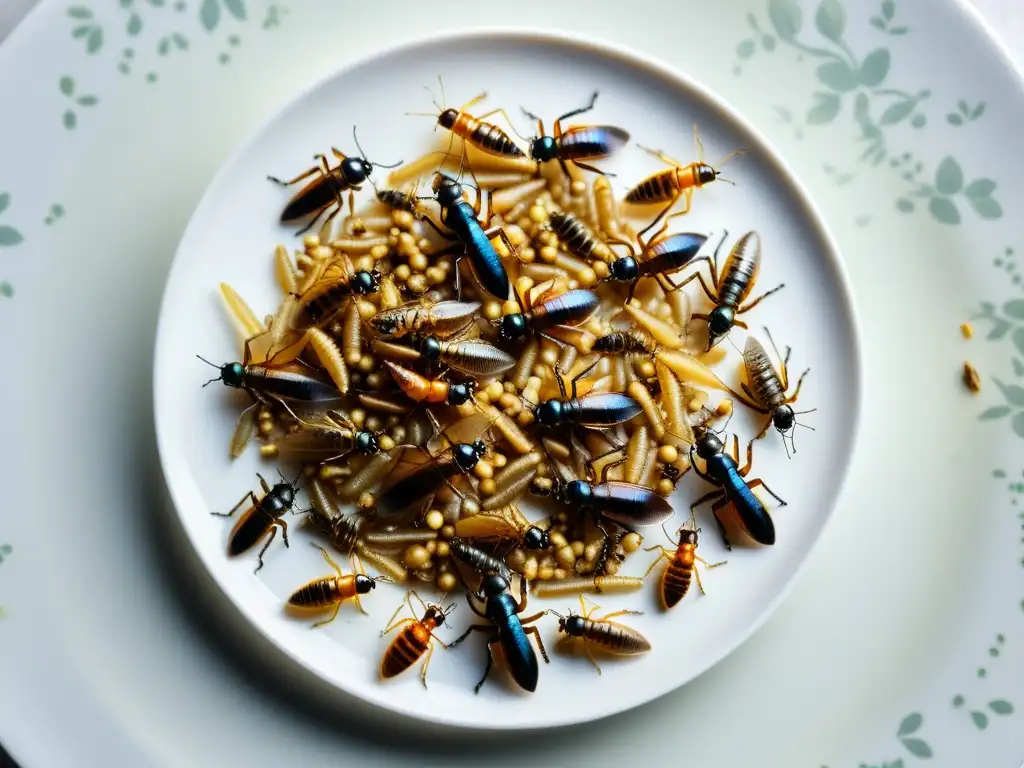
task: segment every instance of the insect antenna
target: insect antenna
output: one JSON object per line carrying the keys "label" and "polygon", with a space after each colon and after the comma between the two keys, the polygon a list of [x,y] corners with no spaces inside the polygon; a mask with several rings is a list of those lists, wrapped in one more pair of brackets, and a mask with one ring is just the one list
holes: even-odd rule
{"label": "insect antenna", "polygon": [[[196,357],[205,363],[219,370],[221,367],[207,360],[201,356],[197,354]],[[218,381],[222,381],[223,379],[222,375],[205,382],[202,386],[204,388],[210,384]]]}
{"label": "insect antenna", "polygon": [[[365,152],[361,146],[357,137],[357,128],[354,124],[353,129],[353,136],[354,142],[360,154],[368,163],[369,161]],[[377,167],[386,168],[395,168],[402,164],[403,161],[398,161],[397,163],[389,165],[387,164],[372,162],[371,164]],[[376,186],[374,185],[375,193],[376,191]]]}
{"label": "insect antenna", "polygon": [[563,615],[553,609],[546,609],[545,613],[548,614],[554,615],[564,622],[568,619]]}

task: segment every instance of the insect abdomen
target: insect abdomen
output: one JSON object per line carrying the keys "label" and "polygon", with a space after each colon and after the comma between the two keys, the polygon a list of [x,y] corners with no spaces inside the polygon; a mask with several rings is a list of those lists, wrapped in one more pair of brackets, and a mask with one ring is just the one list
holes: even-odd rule
{"label": "insect abdomen", "polygon": [[684,598],[690,587],[694,562],[694,553],[692,545],[684,545],[674,556],[665,570],[662,581],[662,598],[666,608],[672,608]]}
{"label": "insect abdomen", "polygon": [[556,212],[549,215],[548,221],[551,228],[565,245],[567,249],[585,258],[596,258],[606,261],[613,261],[615,256],[609,247],[595,235],[593,231],[573,214],[566,212]]}
{"label": "insect abdomen", "polygon": [[651,649],[649,641],[637,632],[628,627],[614,622],[588,620],[584,622],[583,637],[600,646],[609,652],[620,655],[636,655],[644,653]]}
{"label": "insect abdomen", "polygon": [[748,337],[744,354],[744,361],[752,392],[760,403],[766,406],[776,407],[784,402],[785,398],[781,381],[763,347],[752,337]]}
{"label": "insect abdomen", "polygon": [[259,506],[254,506],[249,509],[239,520],[232,532],[229,541],[228,553],[232,556],[240,554],[252,547],[265,536],[272,524],[274,518]]}
{"label": "insect abdomen", "polygon": [[381,677],[386,679],[397,676],[413,665],[429,648],[430,634],[421,623],[415,623],[406,627],[396,638],[386,652],[381,664],[380,673]]}
{"label": "insect abdomen", "polygon": [[524,153],[510,138],[502,129],[495,125],[480,121],[475,121],[467,140],[485,152],[510,157],[523,157]]}
{"label": "insect abdomen", "polygon": [[631,203],[643,203],[664,202],[674,199],[681,189],[675,168],[671,168],[656,173],[641,182],[627,193],[625,201]]}
{"label": "insect abdomen", "polygon": [[296,590],[287,601],[289,605],[301,607],[319,608],[332,605],[342,599],[340,595],[336,577],[328,577],[314,580]]}
{"label": "insect abdomen", "polygon": [[563,159],[586,160],[604,158],[619,150],[628,142],[629,134],[621,129],[611,126],[581,126],[566,130],[559,139],[559,154]]}

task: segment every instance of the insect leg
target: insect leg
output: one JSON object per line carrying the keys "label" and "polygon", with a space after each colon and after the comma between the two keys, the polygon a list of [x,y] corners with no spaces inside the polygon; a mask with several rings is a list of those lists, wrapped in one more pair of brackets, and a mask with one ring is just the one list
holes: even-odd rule
{"label": "insect leg", "polygon": [[[404,618],[388,626],[383,630],[381,632],[380,636],[382,637],[400,627],[410,623],[417,623],[415,619],[409,618]],[[402,608],[404,603],[397,608],[391,619],[392,622]]]}
{"label": "insect leg", "polygon": [[341,606],[341,601],[336,603],[333,613],[330,618],[323,620],[317,622],[313,624],[311,628],[318,628],[326,625],[334,621],[338,614],[340,610]]}
{"label": "insect leg", "polygon": [[[473,593],[467,591],[466,598],[467,598],[467,602],[474,613],[479,616],[486,619],[487,617],[486,613],[480,611],[475,605],[472,601]],[[452,643],[453,646],[457,643]]]}
{"label": "insect leg", "polygon": [[248,491],[242,498],[229,512],[225,513],[215,512],[211,512],[210,515],[231,517],[247,500],[251,500],[253,506],[257,506],[259,504],[259,500],[252,491]]}
{"label": "insect leg", "polygon": [[[725,525],[720,516],[720,512],[728,506],[730,500],[725,495],[712,505],[712,512],[716,522],[724,544],[728,551],[732,551],[732,548]],[[698,570],[694,568],[695,574]],[[702,593],[704,593],[702,586],[701,588]]]}
{"label": "insect leg", "polygon": [[[534,626],[524,627],[524,634],[533,634],[535,638],[543,659],[546,663],[550,663],[540,632],[538,627]],[[537,616],[545,615],[543,612]]]}
{"label": "insect leg", "polygon": [[460,268],[463,257],[460,255],[455,258],[454,263],[454,287],[456,299],[457,301],[461,301],[461,281]]}
{"label": "insect leg", "polygon": [[608,614],[600,619],[600,621],[608,621],[615,617],[626,615],[643,615],[643,611],[640,611],[624,609]]}
{"label": "insect leg", "polygon": [[656,545],[652,547],[646,548],[645,551],[659,550],[659,556],[651,563],[641,580],[645,580],[659,563],[664,559],[671,559],[671,554],[667,549],[660,545]]}
{"label": "insect leg", "polygon": [[[320,218],[331,207],[328,206],[318,213],[303,227],[296,233],[296,237],[302,235],[311,229],[318,222]],[[340,206],[340,203],[332,203],[333,206]],[[340,209],[336,207],[335,212],[332,216]]]}
{"label": "insect leg", "polygon": [[785,402],[791,403],[797,400],[805,376],[810,372],[810,367],[802,373],[797,382],[796,388],[792,395],[788,397]]}
{"label": "insect leg", "polygon": [[275,525],[270,527],[271,534],[269,538],[258,554],[258,565],[254,572],[257,573],[261,570],[264,564],[263,561],[263,555],[276,537],[278,528]]}
{"label": "insect leg", "polygon": [[283,519],[279,518],[274,521],[273,525],[280,528],[282,532],[282,537],[286,548],[290,547],[287,531],[287,521]]}
{"label": "insect leg", "polygon": [[701,470],[699,468],[693,460],[693,454],[694,452],[691,448],[690,455],[690,467],[696,472],[699,477],[707,482],[715,484],[715,481],[711,477]]}
{"label": "insect leg", "polygon": [[470,625],[464,633],[455,640],[448,644],[447,648],[453,648],[461,643],[474,631],[494,630],[491,624],[485,625]]}
{"label": "insect leg", "polygon": [[421,670],[421,681],[424,688],[427,689],[427,671],[434,649],[435,648],[431,645],[427,651]]}
{"label": "insect leg", "polygon": [[691,512],[694,512],[696,508],[708,502],[721,496],[725,496],[725,492],[719,489],[715,489],[701,497],[696,501],[690,505]]}
{"label": "insect leg", "polygon": [[748,488],[752,489],[759,486],[764,488],[775,500],[779,502],[780,506],[787,506],[787,503],[766,485],[762,479],[757,478],[748,482]]}
{"label": "insect leg", "polygon": [[602,170],[592,165],[575,160],[572,160],[573,165],[580,169],[590,171],[597,174],[612,177],[616,177],[616,174]]}
{"label": "insect leg", "polygon": [[[697,280],[708,298],[713,302],[717,303],[718,299],[716,292],[709,289],[703,278],[701,273],[698,269],[680,283],[675,285],[675,290],[680,290],[695,279]],[[713,284],[717,286],[717,277],[715,277],[715,272],[712,261],[708,260],[712,267],[713,279]],[[706,320],[706,316],[694,313],[693,317],[700,317]],[[707,259],[707,257],[702,257],[693,263],[696,264],[700,261]]]}
{"label": "insect leg", "polygon": [[527,603],[527,583],[525,578],[520,577],[520,596],[517,605],[516,614],[520,613],[525,610]]}
{"label": "insect leg", "polygon": [[500,642],[500,636],[496,634],[490,637],[487,643],[488,656],[483,676],[474,688],[474,693],[478,694],[480,689],[485,682],[489,674],[493,664],[493,645]]}
{"label": "insect leg", "polygon": [[595,91],[591,96],[590,101],[584,106],[570,111],[561,115],[555,120],[554,127],[556,136],[561,134],[560,122],[568,118],[577,116],[593,109],[600,91]]}
{"label": "insect leg", "polygon": [[296,183],[316,174],[324,175],[323,169],[319,166],[315,166],[300,174],[294,178],[286,181],[274,176],[268,175],[267,179],[281,186],[288,186]]}
{"label": "insect leg", "polygon": [[595,668],[598,674],[601,675],[602,671],[599,665],[592,655],[590,648],[590,644],[586,638],[581,638],[583,645],[585,655]]}
{"label": "insect leg", "polygon": [[785,287],[785,283],[780,283],[779,285],[761,295],[761,296],[738,308],[737,313],[744,313],[750,310],[765,299]]}

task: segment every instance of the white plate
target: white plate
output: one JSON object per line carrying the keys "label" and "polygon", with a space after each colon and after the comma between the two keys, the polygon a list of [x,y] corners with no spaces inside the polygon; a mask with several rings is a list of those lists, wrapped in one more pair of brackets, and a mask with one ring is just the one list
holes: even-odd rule
{"label": "white plate", "polygon": [[[25,766],[112,765],[311,765],[424,763],[518,765],[625,762],[828,768],[1018,766],[1024,753],[1024,569],[1018,487],[1024,452],[1010,415],[979,422],[980,412],[1007,404],[992,376],[1013,385],[1016,320],[999,339],[986,339],[993,323],[977,321],[974,341],[961,340],[956,327],[988,301],[999,311],[1019,294],[1004,249],[1022,250],[1017,223],[1024,208],[1024,161],[1017,150],[1024,105],[1019,75],[964,4],[951,0],[897,1],[888,25],[880,3],[846,3],[842,41],[860,61],[877,48],[889,51],[890,70],[869,104],[876,119],[904,93],[929,92],[920,129],[909,114],[882,129],[897,157],[911,150],[928,182],[951,155],[968,179],[992,178],[1002,216],[982,219],[963,193],[954,197],[962,222],[946,225],[919,204],[911,214],[896,209],[907,183],[888,166],[857,161],[865,147],[849,93],[831,122],[807,125],[822,56],[843,50],[817,29],[818,0],[804,0],[795,46],[779,39],[772,18],[789,30],[777,0],[631,5],[629,14],[522,0],[516,18],[644,50],[698,79],[731,102],[776,144],[808,186],[842,247],[865,334],[865,417],[851,473],[834,518],[787,602],[743,647],[684,688],[609,721],[499,740],[402,729],[393,719],[361,714],[353,699],[346,708],[300,705],[287,692],[307,682],[264,662],[278,656],[241,623],[220,629],[237,615],[202,571],[160,502],[161,477],[151,427],[151,355],[159,297],[184,226],[216,170],[247,135],[296,91],[381,47],[462,25],[501,21],[473,2],[437,4],[298,3],[265,30],[269,4],[245,1],[246,19],[236,20],[223,0],[213,28],[211,3],[189,0],[182,11],[137,0],[130,8],[99,1],[88,4],[103,32],[102,45],[91,55],[64,3],[42,4],[0,49],[0,99],[5,118],[0,144],[0,191],[12,195],[0,221],[24,237],[17,245],[0,247],[0,277],[14,292],[0,297],[0,333],[6,365],[1,380],[5,509],[0,541],[13,547],[0,564],[0,739]],[[983,392],[972,398],[959,384],[959,366],[967,358],[982,372]],[[958,126],[948,122],[961,100],[985,113]],[[58,87],[65,75],[74,78],[74,97],[97,95],[94,106],[76,105]],[[747,14],[775,41],[771,52],[755,46]],[[161,40],[182,33],[190,47],[160,55]],[[129,75],[117,70],[128,47],[134,51]],[[135,11],[144,25],[137,36],[127,32]],[[61,122],[69,108],[77,113],[74,130]],[[194,381],[191,358],[178,375]],[[47,225],[54,202],[64,215]]]}
{"label": "white plate", "polygon": [[[831,512],[852,448],[858,405],[858,355],[851,304],[836,252],[810,204],[754,129],[699,85],[616,51],[555,38],[500,34],[447,36],[377,56],[332,77],[289,104],[234,155],[205,194],[183,238],[167,286],[158,330],[155,374],[157,435],[168,484],[187,535],[213,577],[254,626],[297,662],[339,688],[412,717],[475,728],[537,728],[591,720],[643,703],[691,679],[735,647],[765,619],[815,542]],[[416,158],[436,146],[431,120],[402,115],[425,99],[422,72],[442,72],[448,95],[463,101],[487,86],[489,106],[504,105],[511,114],[521,102],[548,116],[567,111],[598,87],[601,95],[587,120],[626,127],[638,142],[687,157],[693,150],[692,124],[700,125],[707,155],[712,161],[741,146],[748,152],[726,170],[737,186],[721,184],[699,191],[692,212],[673,231],[719,232],[756,230],[762,239],[763,263],[755,295],[784,281],[787,287],[744,318],[759,332],[763,322],[796,350],[794,374],[813,365],[799,404],[808,409],[824,398],[813,422],[818,431],[797,436],[804,449],[789,463],[777,436],[758,444],[752,477],[763,477],[790,505],[775,512],[779,543],[769,549],[736,547],[727,566],[706,578],[713,598],[688,601],[667,615],[657,611],[656,580],[643,594],[598,600],[604,609],[637,608],[648,614],[630,622],[652,642],[655,651],[631,663],[607,663],[599,680],[586,659],[568,660],[558,653],[543,670],[537,693],[526,697],[509,690],[502,674],[474,696],[483,661],[481,641],[432,659],[430,691],[424,691],[414,673],[387,685],[377,680],[380,658],[391,639],[378,637],[402,594],[400,587],[381,587],[365,599],[371,618],[346,609],[330,627],[318,632],[281,609],[293,589],[326,571],[309,531],[293,529],[291,551],[268,550],[265,568],[254,578],[252,556],[227,560],[224,542],[233,522],[209,515],[209,510],[229,508],[255,481],[255,471],[273,471],[252,449],[244,461],[230,462],[224,449],[239,414],[237,393],[199,388],[212,372],[192,356],[236,360],[242,350],[218,297],[221,280],[235,286],[261,317],[274,311],[280,295],[269,261],[276,242],[294,242],[295,227],[281,228],[277,219],[288,194],[264,180],[267,172],[288,176],[302,169],[315,150],[338,143],[338,126],[359,123],[370,159]],[[658,161],[632,145],[608,162],[620,194],[660,166]],[[689,504],[708,487],[689,481],[674,497],[673,531],[689,517]],[[708,514],[700,551],[714,562],[727,558]],[[478,621],[460,600],[447,637]],[[754,420],[738,417],[730,424],[745,444],[756,432]],[[547,606],[565,613],[573,600],[531,601],[528,613]],[[552,616],[538,625],[549,646],[554,646],[558,621]],[[642,576],[651,556],[634,557],[625,572]],[[657,527],[646,532],[646,544],[668,543]],[[737,354],[722,369],[733,372]],[[616,696],[595,696],[595,691],[616,691]],[[742,349],[741,330],[732,339]]]}

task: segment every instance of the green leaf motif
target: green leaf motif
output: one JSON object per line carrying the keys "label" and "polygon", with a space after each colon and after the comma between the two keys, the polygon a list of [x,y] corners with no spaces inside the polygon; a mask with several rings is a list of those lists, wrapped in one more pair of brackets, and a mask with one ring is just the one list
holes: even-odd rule
{"label": "green leaf motif", "polygon": [[823,124],[831,122],[838,114],[841,104],[840,97],[836,94],[819,92],[814,95],[817,102],[809,111],[806,118],[807,124]]}
{"label": "green leaf motif", "polygon": [[905,26],[897,26],[899,27],[894,27],[889,30],[889,34],[893,36],[901,36],[906,34],[909,30],[909,28]]}
{"label": "green leaf motif", "polygon": [[845,26],[845,12],[838,0],[823,0],[818,8],[815,21],[819,31],[825,37],[835,42],[841,40]]}
{"label": "green leaf motif", "polygon": [[1019,320],[1024,320],[1024,299],[1016,299],[1005,302],[1002,308],[1003,313],[1009,317]]}
{"label": "green leaf motif", "polygon": [[64,76],[60,78],[59,85],[61,92],[67,96],[71,96],[74,91],[74,81],[72,77],[68,76]]}
{"label": "green leaf motif", "polygon": [[866,86],[871,87],[878,86],[886,77],[889,71],[891,59],[890,52],[883,48],[874,51],[865,58],[861,65],[859,73],[860,82]]}
{"label": "green leaf motif", "polygon": [[980,102],[973,110],[970,116],[973,121],[981,117],[984,113],[986,109],[986,102]]}
{"label": "green leaf motif", "polygon": [[924,741],[917,738],[907,738],[902,740],[903,745],[915,756],[924,759],[931,758],[933,754],[929,745]]}
{"label": "green leaf motif", "polygon": [[9,282],[3,281],[0,284],[0,295],[1,295],[7,298],[12,298],[14,294],[14,290],[12,285]]}
{"label": "green leaf motif", "polygon": [[962,695],[956,695],[952,701],[952,706],[955,708],[959,708],[964,704],[965,700]]}
{"label": "green leaf motif", "polygon": [[932,197],[929,203],[929,210],[934,218],[943,223],[951,225],[958,225],[961,221],[961,216],[959,210],[953,201],[946,197]]}
{"label": "green leaf motif", "polygon": [[22,242],[23,238],[19,231],[9,226],[0,225],[0,246],[7,247],[16,245]]}
{"label": "green leaf motif", "polygon": [[919,730],[923,723],[923,717],[918,713],[912,713],[903,718],[899,726],[897,733],[898,738],[911,735]]}
{"label": "green leaf motif", "polygon": [[751,39],[745,39],[737,47],[737,56],[742,59],[748,59],[755,53],[755,42]]}
{"label": "green leaf motif", "polygon": [[0,193],[0,214],[9,207],[10,203],[11,197],[10,193]]}
{"label": "green leaf motif", "polygon": [[963,118],[959,114],[953,113],[947,114],[947,120],[951,125],[956,126],[961,126],[963,123]]}
{"label": "green leaf motif", "polygon": [[69,17],[81,20],[91,19],[93,15],[91,10],[89,8],[82,6],[75,6],[68,9],[67,14]]}
{"label": "green leaf motif", "polygon": [[[983,730],[987,728],[989,721],[987,715],[979,711],[972,711],[970,714],[972,721],[979,730]],[[1014,429],[1018,435],[1024,436],[1021,431],[1017,429],[1017,420],[1015,417],[1014,424]]]}
{"label": "green leaf motif", "polygon": [[67,109],[63,115],[63,124],[67,130],[71,130],[75,128],[77,124],[77,117],[73,110]]}
{"label": "green leaf motif", "polygon": [[820,81],[832,90],[843,93],[851,91],[857,87],[858,83],[856,74],[847,63],[840,61],[833,61],[821,65],[817,70],[817,75]]}
{"label": "green leaf motif", "polygon": [[83,37],[91,31],[92,27],[89,25],[83,25],[75,28],[72,34],[73,38],[78,39]]}
{"label": "green leaf motif", "polygon": [[1008,385],[1004,384],[998,379],[993,376],[993,379],[1002,392],[1005,399],[1010,405],[1018,407],[1024,407],[1024,388],[1012,384]]}
{"label": "green leaf motif", "polygon": [[180,33],[176,32],[171,34],[171,38],[175,45],[179,50],[187,50],[189,46],[187,38]]}
{"label": "green leaf motif", "polygon": [[[1012,364],[1014,372],[1016,376],[1020,377],[1024,376],[1024,362],[1018,358],[1014,357],[1012,360]],[[1014,341],[1015,345],[1018,344],[1015,333],[1015,337]]]}
{"label": "green leaf motif", "polygon": [[131,36],[136,36],[142,31],[142,21],[141,16],[137,13],[132,13],[126,26],[126,31]]}
{"label": "green leaf motif", "polygon": [[90,31],[87,38],[86,49],[89,54],[93,54],[101,49],[103,42],[103,34],[102,29],[98,26],[93,26]]}
{"label": "green leaf motif", "polygon": [[798,35],[802,25],[802,12],[795,0],[769,0],[768,9],[769,18],[778,36],[784,40],[791,41]]}
{"label": "green leaf motif", "polygon": [[886,23],[881,17],[877,16],[873,16],[870,20],[870,24],[877,29],[881,30],[885,30]]}
{"label": "green leaf motif", "polygon": [[213,31],[219,23],[220,19],[220,6],[218,0],[203,0],[200,10],[200,20],[204,28],[208,31]]}
{"label": "green leaf motif", "polygon": [[170,49],[170,39],[165,37],[160,40],[157,47],[158,54],[161,56],[166,56]]}
{"label": "green leaf motif", "polygon": [[997,186],[996,182],[987,178],[982,178],[974,181],[966,187],[964,191],[966,196],[970,198],[982,198],[989,197],[995,190]]}
{"label": "green leaf motif", "polygon": [[[1024,437],[1024,411],[1018,411],[1015,415],[1011,424],[1018,437]],[[984,728],[984,726],[977,726],[980,728]],[[973,712],[971,717],[974,717]]]}
{"label": "green leaf motif", "polygon": [[971,198],[970,202],[976,213],[984,219],[991,220],[1002,218],[1003,210],[1001,204],[995,199],[987,197],[981,198]]}
{"label": "green leaf motif", "polygon": [[1024,354],[1024,328],[1019,327],[1014,330],[1012,337],[1013,342],[1018,351],[1022,354]]}
{"label": "green leaf motif", "polygon": [[225,6],[230,14],[240,21],[244,21],[246,18],[246,10],[243,0],[224,0]]}
{"label": "green leaf motif", "polygon": [[894,0],[884,0],[881,7],[881,11],[883,16],[887,21],[891,21],[893,19],[895,10],[895,4]]}
{"label": "green leaf motif", "polygon": [[776,45],[776,41],[774,37],[769,35],[763,35],[761,39],[761,43],[765,50],[769,52],[774,51]]}
{"label": "green leaf motif", "polygon": [[995,713],[1002,716],[1013,714],[1014,708],[1010,702],[1003,700],[994,700],[988,703],[989,708]]}
{"label": "green leaf motif", "polygon": [[[1011,412],[1011,408],[1008,406],[993,406],[982,412],[979,416],[979,420],[992,420],[1002,418],[1006,416]],[[955,703],[954,706],[958,706]]]}
{"label": "green leaf motif", "polygon": [[947,195],[953,195],[960,192],[964,184],[963,174],[960,166],[956,160],[951,156],[947,156],[941,163],[936,174],[936,187],[940,193]]}
{"label": "green leaf motif", "polygon": [[886,108],[880,119],[881,125],[892,125],[900,122],[908,117],[914,112],[917,102],[913,99],[906,99],[895,103]]}

